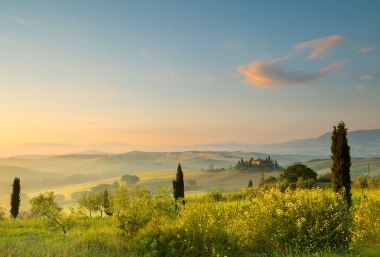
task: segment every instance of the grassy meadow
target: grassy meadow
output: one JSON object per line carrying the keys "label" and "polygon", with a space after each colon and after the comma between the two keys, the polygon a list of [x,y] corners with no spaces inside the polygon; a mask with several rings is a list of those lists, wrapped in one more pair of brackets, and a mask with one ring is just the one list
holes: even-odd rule
{"label": "grassy meadow", "polygon": [[[127,162],[125,156],[64,156],[29,159],[15,159],[9,158],[0,160],[0,168],[7,180],[1,182],[0,206],[5,213],[4,219],[0,220],[0,256],[244,256],[380,256],[380,190],[376,188],[360,190],[354,186],[353,199],[354,204],[348,213],[343,200],[328,189],[297,190],[281,192],[276,188],[259,188],[262,174],[258,172],[238,172],[228,169],[214,172],[206,171],[209,165],[220,168],[221,162],[234,163],[236,153],[192,153],[150,154],[148,159],[135,152]],[[101,217],[98,211],[91,218],[85,209],[81,208],[72,196],[79,192],[90,192],[94,187],[105,184],[110,185],[116,184],[117,188],[110,191],[114,215]],[[59,218],[68,231],[65,236],[57,224],[46,218],[31,214],[29,200],[46,191],[53,191],[63,210]],[[176,166],[179,161],[183,161],[191,168],[184,169],[186,204],[175,207],[171,193],[172,183],[176,173],[174,169],[145,169],[149,160],[158,163],[158,167]],[[8,217],[12,172],[21,177],[21,205],[19,218],[13,220]],[[371,175],[378,178],[380,173],[380,159],[375,158],[367,159],[352,159],[351,172],[354,176],[367,173],[367,166],[370,162]],[[331,163],[328,159],[304,162],[321,175],[329,171]],[[137,175],[140,181],[134,186],[128,186],[120,180],[123,174]],[[264,172],[264,178],[279,176],[280,172]],[[106,176],[103,172],[109,164],[111,172]],[[253,181],[254,188],[246,189],[249,180]],[[30,183],[36,178],[42,178],[40,184]],[[138,170],[131,168],[131,162]],[[132,161],[134,155],[137,159]]]}
{"label": "grassy meadow", "polygon": [[175,209],[170,192],[162,189],[155,194],[141,187],[127,188],[121,187],[114,195],[114,204],[115,212],[113,216],[97,217],[91,218],[78,209],[73,210],[60,217],[68,230],[66,236],[56,225],[45,218],[32,217],[25,219],[8,219],[0,220],[0,256],[244,256],[380,256],[380,190],[366,189],[364,195],[355,191],[353,196],[354,206],[348,211],[342,198],[327,189],[298,190],[281,192],[275,188],[265,190],[256,188],[244,189],[238,192],[223,194],[218,198],[212,193],[207,193],[202,196],[188,197],[184,206],[180,205]]}

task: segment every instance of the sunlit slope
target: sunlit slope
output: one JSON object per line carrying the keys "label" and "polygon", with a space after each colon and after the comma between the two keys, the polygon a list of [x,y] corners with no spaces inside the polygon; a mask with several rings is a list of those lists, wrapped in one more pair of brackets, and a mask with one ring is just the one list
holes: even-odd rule
{"label": "sunlit slope", "polygon": [[[25,157],[21,158],[4,158],[0,159],[0,165],[13,166],[45,172],[49,172],[58,173],[66,175],[79,174],[88,174],[112,177],[113,176],[147,170],[158,170],[171,169],[179,163],[188,169],[196,170],[205,169],[211,164],[216,168],[225,168],[235,164],[241,158],[247,159],[252,158],[264,158],[268,156],[267,154],[238,152],[207,152],[189,151],[187,152],[131,152],[123,154],[110,155],[104,154],[87,155],[75,154],[50,157],[30,158]],[[276,159],[280,165],[298,161],[307,161],[309,158],[298,155],[271,155],[272,159]]]}
{"label": "sunlit slope", "polygon": [[62,179],[63,175],[54,173],[42,172],[30,169],[19,167],[3,165],[0,165],[0,196],[4,194],[10,193],[12,183],[15,177],[20,178],[22,183],[23,188],[31,188],[31,183],[36,187],[41,186],[48,183],[49,181]]}
{"label": "sunlit slope", "polygon": [[[190,171],[192,174],[185,179],[199,180],[197,190],[203,190],[213,188],[240,188],[248,183],[249,174],[221,173],[206,173],[199,175],[202,169],[206,169],[211,165],[215,168],[227,168],[235,164],[241,158],[265,158],[267,154],[235,152],[207,152],[190,151],[186,152],[166,152],[162,153],[148,152],[133,152],[115,155],[101,154],[76,154],[57,156],[26,156],[0,159],[0,180],[0,194],[8,198],[11,190],[11,186],[14,176],[21,177],[22,190],[26,192],[32,192],[61,189],[63,195],[69,195],[74,192],[87,190],[96,185],[120,179],[122,175],[134,173],[143,176],[141,184],[154,190],[157,185],[166,185],[171,187],[171,180],[176,176],[168,172],[166,178],[163,169],[174,172],[179,162],[186,171],[186,177]],[[297,160],[300,156],[272,156],[273,159],[277,159],[280,164]],[[161,170],[157,174],[154,170]],[[253,174],[251,180],[257,175]]]}
{"label": "sunlit slope", "polygon": [[[228,171],[211,173],[203,171],[211,164],[216,168],[233,166],[240,157],[246,159],[257,156],[252,153],[232,152],[194,152],[156,153],[133,152],[119,155],[68,155],[52,157],[41,157],[33,159],[21,158],[14,158],[0,159],[0,199],[7,205],[14,176],[21,177],[22,192],[33,195],[39,192],[52,191],[63,195],[69,200],[72,193],[89,190],[100,184],[111,184],[116,181],[120,182],[120,176],[127,174],[134,174],[140,177],[139,184],[155,191],[158,186],[162,185],[172,188],[172,179],[175,179],[176,167],[180,161],[185,175],[185,183],[193,179],[197,185],[187,190],[189,194],[195,194],[215,189],[232,190],[247,186],[249,179],[253,180],[254,185],[258,184],[261,178],[261,173],[243,173]],[[370,164],[371,176],[380,177],[380,158],[356,158],[352,160],[351,174],[367,174],[367,165]],[[331,160],[317,160],[304,163],[321,174],[330,172]],[[73,179],[68,181],[67,177],[77,173],[82,175],[86,180]],[[277,173],[264,173],[266,177],[279,175]],[[54,183],[66,178],[65,183]]]}
{"label": "sunlit slope", "polygon": [[63,176],[64,175],[50,172],[43,172],[31,169],[20,167],[14,166],[0,165],[0,174],[1,180],[6,180],[10,181],[11,180],[13,181],[14,177],[19,177],[25,179],[51,178],[54,179],[58,178],[62,178]]}
{"label": "sunlit slope", "polygon": [[[258,185],[261,177],[261,173],[242,173],[226,171],[222,172],[209,173],[204,171],[188,171],[184,170],[184,176],[185,182],[192,180],[196,181],[197,186],[189,190],[188,193],[193,194],[217,189],[222,190],[233,190],[248,186],[248,181],[252,180],[254,185]],[[46,187],[35,190],[28,191],[28,196],[34,196],[40,192],[49,191],[53,191],[57,194],[64,195],[66,199],[70,199],[72,193],[84,191],[88,191],[93,187],[100,184],[111,184],[116,181],[122,184],[120,177],[115,177],[111,178],[103,179],[89,182],[69,185],[56,187]],[[136,184],[146,187],[154,192],[159,186],[165,186],[170,189],[172,186],[172,180],[175,178],[176,170],[164,170],[162,171],[157,170],[153,171],[148,171],[135,173],[141,180]],[[264,177],[273,176],[278,176],[279,172],[266,172]]]}
{"label": "sunlit slope", "polygon": [[[380,158],[356,158],[352,160],[351,173],[354,174],[367,174],[368,164],[370,165],[370,172],[371,176],[373,176],[380,177]],[[313,161],[307,162],[304,164],[321,174],[326,173],[331,171],[331,160],[320,160],[318,161]]]}

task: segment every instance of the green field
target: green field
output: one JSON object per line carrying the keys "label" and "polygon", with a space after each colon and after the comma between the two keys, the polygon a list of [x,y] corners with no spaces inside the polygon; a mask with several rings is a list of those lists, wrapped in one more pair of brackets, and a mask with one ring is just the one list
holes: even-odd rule
{"label": "green field", "polygon": [[[133,153],[137,159],[126,161],[126,156],[64,156],[29,160],[1,159],[0,166],[4,178],[0,204],[5,210],[6,218],[0,221],[0,243],[0,256],[171,256],[357,256],[380,256],[380,191],[373,189],[354,192],[354,208],[348,213],[340,199],[327,189],[298,190],[282,193],[276,189],[247,189],[248,181],[252,179],[254,187],[258,185],[263,175],[259,172],[239,172],[228,169],[216,172],[205,171],[210,164],[214,165],[235,160],[237,153],[192,153],[150,154],[144,157],[139,153]],[[118,210],[114,216],[101,218],[95,211],[94,218],[90,218],[87,211],[83,211],[72,197],[74,193],[88,191],[101,184],[125,185],[120,176],[125,174],[137,175],[140,179],[136,188],[130,186],[109,191],[114,199],[112,204]],[[59,227],[45,218],[31,216],[29,200],[45,191],[52,191],[61,198],[59,205],[65,208],[60,217],[69,231],[65,237]],[[193,184],[184,191],[188,201],[184,207],[174,208],[171,190],[179,159],[183,168],[185,184]],[[8,218],[11,186],[14,173],[21,177],[21,217],[13,221]],[[352,159],[351,174],[366,174],[369,162],[372,176],[380,176],[380,159]],[[304,163],[320,174],[330,172],[330,160],[315,160]],[[150,161],[162,164],[157,167],[173,166],[169,169],[143,169],[151,166]],[[264,178],[279,176],[280,172],[264,172]],[[131,163],[142,170],[125,169]],[[106,175],[102,173],[108,166],[112,172]],[[138,193],[136,198],[128,198],[140,190],[145,193]],[[160,191],[161,186],[165,187],[170,191]],[[204,170],[193,168],[198,165],[202,166]],[[81,168],[84,173],[75,175]],[[96,171],[89,171],[97,165]],[[72,213],[67,207],[74,208]],[[39,178],[39,183],[33,182]]]}
{"label": "green field", "polygon": [[[148,256],[153,257],[170,256],[174,257],[185,256],[221,256],[238,257],[261,256],[365,256],[374,257],[380,255],[380,194],[378,190],[366,190],[363,198],[359,192],[354,192],[354,208],[348,212],[342,199],[335,196],[331,191],[322,189],[287,191],[283,193],[275,189],[262,191],[257,189],[239,191],[235,196],[243,196],[242,200],[233,200],[232,195],[224,195],[220,201],[209,197],[188,198],[186,205],[175,210],[171,196],[164,193],[153,196],[139,193],[137,198],[129,198],[128,195],[145,189],[134,188],[127,191],[122,190],[115,195],[117,213],[110,217],[90,217],[80,212],[69,214],[63,214],[60,218],[69,231],[65,236],[57,226],[46,218],[10,219],[0,219],[0,256],[115,256]],[[120,229],[126,224],[126,229]]]}
{"label": "green field", "polygon": [[[216,189],[220,191],[235,191],[247,186],[249,180],[253,181],[255,186],[258,185],[261,177],[261,173],[243,173],[227,171],[219,172],[191,171],[185,171],[185,181],[193,180],[197,182],[197,186],[187,191],[187,195],[198,195],[208,191],[211,191]],[[57,194],[65,196],[65,200],[70,200],[73,193],[77,192],[88,191],[92,188],[100,184],[111,184],[116,181],[121,183],[120,177],[114,177],[110,178],[95,180],[88,182],[59,186],[49,186],[23,191],[29,198],[32,197],[41,192],[49,191],[53,191]],[[155,192],[158,186],[165,186],[171,189],[173,179],[175,178],[175,170],[157,170],[153,171],[147,171],[135,173],[141,180],[137,184],[145,187],[154,192]],[[9,186],[9,192],[0,196],[0,205],[8,209],[9,201],[9,196],[11,188]],[[280,172],[266,172],[264,177],[271,176],[278,176]]]}
{"label": "green field", "polygon": [[[144,153],[136,152],[126,156],[124,155],[119,156],[97,155],[92,156],[74,155],[38,158],[33,159],[17,158],[0,159],[0,201],[0,205],[8,209],[12,181],[15,176],[21,177],[24,198],[22,209],[27,210],[27,197],[31,197],[40,192],[51,191],[64,196],[66,203],[70,204],[71,195],[76,192],[88,191],[99,184],[111,184],[116,181],[120,183],[120,176],[126,174],[134,174],[140,178],[139,184],[153,191],[162,185],[171,188],[171,181],[175,176],[175,168],[180,161],[184,169],[185,181],[196,181],[196,187],[191,188],[187,191],[187,195],[197,195],[216,189],[220,191],[235,191],[247,186],[248,180],[252,180],[254,185],[258,185],[262,175],[258,173],[242,173],[229,171],[215,172],[208,172],[191,168],[202,164],[205,170],[210,163],[218,167],[225,167],[220,162],[232,163],[238,159],[239,152],[228,153],[224,152],[205,152],[163,153]],[[367,167],[370,163],[371,176],[380,178],[380,158],[358,159],[352,160],[351,174],[367,174]],[[304,162],[308,166],[321,174],[329,172],[331,163],[328,159]],[[152,161],[160,167],[172,165],[170,169],[143,169],[152,166],[147,161]],[[264,177],[279,176],[279,172],[265,172]],[[131,167],[131,163],[142,170],[134,171]],[[102,172],[108,168],[112,171],[106,176]],[[252,156],[248,153],[243,153],[243,157]],[[87,172],[83,174],[72,175],[81,171]],[[129,172],[128,168],[122,169],[122,167],[130,167]],[[132,162],[133,157],[138,158]],[[64,175],[65,171],[70,175]],[[91,168],[95,170],[90,172]]]}
{"label": "green field", "polygon": [[[370,166],[370,175],[375,177],[380,178],[380,158],[354,158],[352,160],[351,173],[354,174],[367,174],[368,168],[368,163]],[[313,161],[305,162],[304,164],[316,171],[320,174],[324,174],[330,172],[331,162],[330,160],[321,160],[317,161]]]}

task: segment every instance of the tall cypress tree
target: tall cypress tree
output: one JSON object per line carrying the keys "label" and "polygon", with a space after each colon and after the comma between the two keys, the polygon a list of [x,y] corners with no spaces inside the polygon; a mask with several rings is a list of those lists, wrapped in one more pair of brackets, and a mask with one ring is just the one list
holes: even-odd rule
{"label": "tall cypress tree", "polygon": [[180,164],[178,164],[178,166],[175,180],[173,180],[173,191],[174,199],[177,200],[180,198],[184,199],[184,182],[182,169]]}
{"label": "tall cypress tree", "polygon": [[11,217],[15,219],[18,216],[19,212],[19,208],[21,200],[20,195],[20,189],[21,191],[20,182],[20,178],[15,177],[13,184],[13,188],[11,196],[11,207],[10,214],[11,212]]}
{"label": "tall cypress tree", "polygon": [[110,209],[110,203],[109,194],[106,188],[103,193],[102,206],[106,215],[108,216],[112,216],[112,211]]}
{"label": "tall cypress tree", "polygon": [[332,172],[332,179],[333,187],[335,192],[340,192],[342,191],[347,202],[348,206],[351,206],[351,186],[350,169],[351,165],[350,148],[347,141],[347,129],[345,126],[344,122],[340,122],[337,127],[335,125],[334,127],[332,135],[331,154],[332,152],[332,164],[331,168]]}
{"label": "tall cypress tree", "polygon": [[253,183],[252,180],[249,180],[248,187],[249,188],[253,187]]}

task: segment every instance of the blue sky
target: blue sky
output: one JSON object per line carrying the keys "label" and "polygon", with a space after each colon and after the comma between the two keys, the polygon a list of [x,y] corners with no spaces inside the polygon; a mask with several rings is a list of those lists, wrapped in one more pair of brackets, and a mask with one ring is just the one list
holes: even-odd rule
{"label": "blue sky", "polygon": [[88,144],[115,141],[143,145],[185,145],[234,141],[251,143],[276,142],[316,136],[331,130],[332,126],[343,120],[351,130],[380,128],[380,121],[377,117],[380,110],[380,35],[378,31],[380,3],[375,1],[113,1],[9,1],[0,3],[0,113],[3,119],[0,129],[0,141],[2,146],[30,142],[52,142],[76,144]]}

